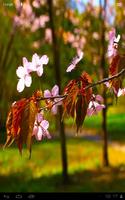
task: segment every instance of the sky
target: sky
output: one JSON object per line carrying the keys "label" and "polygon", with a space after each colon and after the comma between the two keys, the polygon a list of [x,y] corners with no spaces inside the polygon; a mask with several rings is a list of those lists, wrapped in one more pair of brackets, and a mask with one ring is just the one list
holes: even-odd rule
{"label": "sky", "polygon": [[[96,5],[94,6],[99,5],[99,0],[71,0],[71,1],[74,6],[78,6],[77,7],[79,11],[79,12],[83,12],[84,8],[83,4],[85,4],[89,2],[93,1],[93,4]],[[114,0],[109,0],[109,3],[112,5],[114,2]],[[104,2],[104,0],[101,1]]]}

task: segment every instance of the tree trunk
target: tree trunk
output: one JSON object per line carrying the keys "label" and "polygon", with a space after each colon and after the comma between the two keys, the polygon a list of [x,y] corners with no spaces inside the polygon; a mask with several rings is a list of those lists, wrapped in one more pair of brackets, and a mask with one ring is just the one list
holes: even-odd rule
{"label": "tree trunk", "polygon": [[[107,0],[104,0],[104,4],[102,6],[102,0],[100,0],[100,11],[101,27],[101,57],[100,61],[101,77],[102,79],[106,77],[107,77],[106,61],[105,58],[106,49],[105,42],[105,24],[106,8]],[[104,99],[104,103],[106,107],[103,109],[102,114],[102,129],[103,145],[103,165],[105,166],[109,166],[108,153],[108,143],[107,126],[107,100],[105,86],[103,86],[103,88],[102,95]]]}
{"label": "tree trunk", "polygon": [[104,87],[103,89],[103,93],[104,103],[106,106],[103,110],[102,113],[102,125],[103,139],[103,166],[109,166],[108,151],[108,140],[107,125],[107,105],[106,92]]}
{"label": "tree trunk", "polygon": [[[60,57],[59,48],[56,35],[54,23],[54,17],[53,6],[53,2],[52,0],[48,0],[48,9],[50,20],[50,24],[52,33],[53,47],[53,57],[55,70],[55,74],[56,82],[60,89],[60,93],[61,91],[61,81],[60,64]],[[62,111],[62,106],[59,106],[59,125],[60,139],[61,145],[62,167],[63,182],[66,183],[68,180],[68,169],[67,158],[66,141],[64,126],[64,123],[62,119],[62,115],[63,109]]]}

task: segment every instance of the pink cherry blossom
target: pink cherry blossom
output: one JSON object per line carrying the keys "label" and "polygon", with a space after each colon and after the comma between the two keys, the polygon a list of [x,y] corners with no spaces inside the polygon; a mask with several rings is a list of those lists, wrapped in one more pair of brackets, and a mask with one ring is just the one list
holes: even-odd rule
{"label": "pink cherry blossom", "polygon": [[49,126],[49,122],[46,120],[44,120],[43,115],[40,113],[38,113],[36,117],[36,119],[34,125],[32,136],[34,136],[37,138],[35,139],[39,141],[46,137],[49,139],[51,138],[51,135],[50,135],[48,130]]}
{"label": "pink cherry blossom", "polygon": [[[58,85],[55,85],[52,89],[51,91],[47,90],[44,91],[44,96],[45,98],[54,97],[59,95],[59,89]],[[54,104],[51,110],[51,111],[54,115],[57,114],[58,106],[62,104],[61,98],[56,98],[53,100],[53,104]],[[48,98],[48,103],[50,101]]]}
{"label": "pink cherry blossom", "polygon": [[102,110],[104,107],[105,109],[105,105],[100,103],[104,100],[103,99],[100,95],[94,95],[93,94],[92,99],[89,104],[87,111],[87,115],[90,116],[95,115],[93,114],[98,114],[98,112]]}
{"label": "pink cherry blossom", "polygon": [[117,94],[118,97],[122,95],[125,95],[125,88],[122,89],[120,88]]}
{"label": "pink cherry blossom", "polygon": [[15,0],[15,6],[17,11],[20,12],[22,6],[22,2],[19,0]]}
{"label": "pink cherry blossom", "polygon": [[13,19],[14,23],[14,25],[18,27],[22,25],[22,21],[19,16],[15,15]]}
{"label": "pink cherry blossom", "polygon": [[108,53],[108,57],[111,57],[116,55],[117,53],[117,51],[118,43],[120,39],[120,35],[119,34],[116,38],[115,34],[116,36],[116,32],[114,28],[109,32],[109,38]]}
{"label": "pink cherry blossom", "polygon": [[23,66],[19,66],[17,70],[16,69],[16,73],[19,78],[18,85],[17,83],[17,88],[18,92],[22,92],[24,89],[26,85],[26,87],[30,87],[30,86],[32,82],[32,79],[29,73],[29,70],[31,63],[30,64],[24,56],[23,58]]}
{"label": "pink cherry blossom", "polygon": [[32,7],[39,8],[41,8],[39,7],[46,4],[46,1],[44,0],[34,0],[32,4],[34,6]]}
{"label": "pink cherry blossom", "polygon": [[109,87],[110,89],[111,85],[108,81],[104,83],[108,89]]}
{"label": "pink cherry blossom", "polygon": [[35,71],[36,71],[38,76],[42,76],[43,72],[43,65],[44,65],[48,64],[49,58],[48,59],[47,55],[43,55],[41,58],[35,53],[32,57],[32,70]]}
{"label": "pink cherry blossom", "polygon": [[77,56],[75,56],[69,65],[66,71],[67,72],[71,72],[74,68],[75,70],[76,65],[83,57],[84,53],[81,51],[77,51]]}
{"label": "pink cherry blossom", "polygon": [[40,28],[39,18],[35,18],[31,26],[31,31],[34,32]]}
{"label": "pink cherry blossom", "polygon": [[50,45],[52,42],[52,32],[50,28],[46,28],[45,31],[45,41],[49,43]]}
{"label": "pink cherry blossom", "polygon": [[103,97],[100,95],[96,95],[95,98],[95,100],[101,103],[102,101],[103,103]]}
{"label": "pink cherry blossom", "polygon": [[39,8],[41,6],[40,1],[41,0],[34,0],[32,4],[34,6],[32,7]]}
{"label": "pink cherry blossom", "polygon": [[39,18],[40,26],[42,28],[44,28],[46,24],[49,20],[49,16],[45,15],[41,15]]}
{"label": "pink cherry blossom", "polygon": [[46,65],[48,63],[49,59],[47,56],[48,55],[44,55],[40,58],[36,53],[32,56],[32,62],[28,62],[28,61],[24,56],[23,59],[23,66],[19,66],[17,70],[16,69],[16,73],[19,78],[18,85],[17,83],[17,88],[18,92],[22,92],[24,90],[25,86],[28,87],[30,87],[32,82],[32,79],[30,73],[33,72],[37,72],[38,77],[39,76],[42,76],[43,72],[43,65]]}
{"label": "pink cherry blossom", "polygon": [[45,15],[41,15],[40,17],[36,17],[33,21],[31,27],[31,31],[34,32],[40,28],[44,28],[46,25],[46,24],[49,20],[49,16]]}
{"label": "pink cherry blossom", "polygon": [[33,13],[32,7],[29,1],[23,3],[23,8],[25,12],[25,15],[28,17],[32,17]]}

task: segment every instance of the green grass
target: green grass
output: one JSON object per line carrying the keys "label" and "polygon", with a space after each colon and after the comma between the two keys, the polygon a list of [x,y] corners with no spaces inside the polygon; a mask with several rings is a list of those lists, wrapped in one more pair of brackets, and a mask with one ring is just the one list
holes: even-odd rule
{"label": "green grass", "polygon": [[13,147],[0,152],[0,192],[67,192],[92,192],[115,191],[125,191],[125,170],[124,166],[125,162],[125,152],[114,146],[110,145],[109,150],[109,157],[112,168],[107,168],[109,169],[102,168],[102,146],[101,142],[92,141],[86,140],[82,138],[75,138],[73,139],[67,139],[68,159],[69,167],[70,183],[65,186],[62,182],[61,170],[60,145],[59,141],[55,139],[48,141],[44,141],[38,144],[34,144],[33,147],[32,157],[31,160],[28,160],[28,155],[25,149],[23,153],[23,157],[20,156],[17,149]]}
{"label": "green grass", "polygon": [[[22,157],[21,157],[16,147],[13,146],[3,151],[1,148],[0,155],[0,192],[125,192],[125,147],[123,143],[125,142],[125,108],[123,104],[111,107],[110,107],[108,111],[108,131],[109,145],[108,152],[109,154],[110,168],[102,168],[102,141],[91,140],[89,137],[87,141],[84,136],[80,138],[73,135],[72,139],[68,137],[67,138],[68,170],[70,179],[70,182],[66,184],[67,185],[62,184],[62,175],[60,143],[58,139],[53,138],[52,140],[46,141],[38,142],[33,145],[33,149],[32,156],[31,160],[28,160],[28,153],[25,148]],[[100,135],[101,133],[101,114],[90,117],[86,117],[83,127],[85,134],[89,128],[90,133]],[[66,121],[66,125],[74,130],[75,126],[72,119],[68,118]],[[54,130],[53,126],[55,128],[54,123],[52,123],[51,129]],[[4,135],[2,132],[1,139],[4,140]]]}
{"label": "green grass", "polygon": [[[116,140],[121,142],[125,142],[125,115],[124,108],[122,105],[121,111],[124,111],[118,113],[118,111],[116,109],[112,108],[109,109],[107,117],[107,121],[108,137],[111,140]],[[100,112],[98,115],[94,115],[90,117],[86,117],[86,118],[83,125],[82,129],[85,131],[89,129],[93,132],[94,129],[94,134],[96,131],[96,134],[101,135],[101,131],[102,117]],[[69,127],[75,127],[75,124],[72,118],[68,118],[67,120],[66,118],[66,125]]]}

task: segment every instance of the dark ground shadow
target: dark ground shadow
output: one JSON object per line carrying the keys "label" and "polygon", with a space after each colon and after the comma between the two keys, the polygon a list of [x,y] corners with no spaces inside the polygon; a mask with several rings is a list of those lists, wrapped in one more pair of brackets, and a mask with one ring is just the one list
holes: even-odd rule
{"label": "dark ground shadow", "polygon": [[95,170],[86,170],[74,173],[75,174],[70,175],[70,179],[69,183],[65,184],[62,183],[62,178],[61,174],[58,174],[50,176],[43,176],[39,178],[32,178],[31,174],[31,178],[27,179],[26,176],[27,172],[23,172],[12,174],[9,176],[0,176],[0,192],[125,192],[125,166],[122,166],[118,168],[106,168]]}

